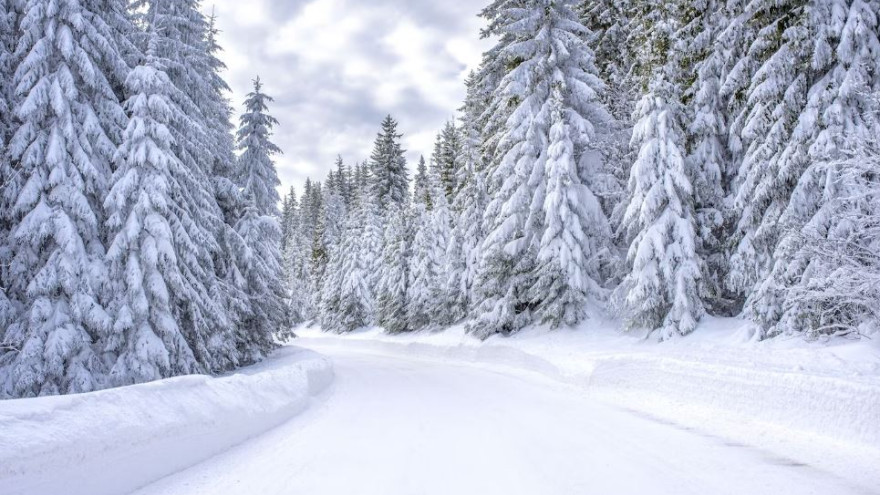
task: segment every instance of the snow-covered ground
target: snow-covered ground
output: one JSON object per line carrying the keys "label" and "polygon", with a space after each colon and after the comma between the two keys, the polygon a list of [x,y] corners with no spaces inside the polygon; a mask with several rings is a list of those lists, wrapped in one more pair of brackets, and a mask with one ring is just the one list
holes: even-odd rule
{"label": "snow-covered ground", "polygon": [[226,378],[189,377],[79,396],[0,402],[0,495],[89,495],[134,493],[138,495],[295,494],[469,495],[695,494],[806,495],[880,494],[880,344],[869,339],[812,344],[797,340],[754,342],[746,325],[735,320],[710,320],[692,337],[662,344],[615,332],[611,323],[569,331],[528,330],[513,337],[477,341],[457,327],[443,332],[389,336],[375,328],[340,337],[302,328],[297,341],[265,363]]}
{"label": "snow-covered ground", "polygon": [[294,347],[286,347],[264,362],[235,374],[218,378],[191,376],[80,395],[0,401],[0,495],[115,495],[128,493],[144,485],[199,462],[281,424],[306,409],[312,397],[327,387],[333,379],[332,367],[327,359],[313,352]]}
{"label": "snow-covered ground", "polygon": [[[360,495],[582,495],[586,494],[689,495],[721,494],[778,495],[839,495],[876,493],[878,471],[846,474],[828,470],[823,463],[809,464],[758,445],[745,444],[708,431],[647,417],[591,398],[582,388],[521,368],[511,361],[499,366],[500,359],[475,360],[430,356],[413,346],[380,345],[362,335],[360,341],[335,338],[306,338],[297,342],[332,357],[337,377],[323,403],[285,425],[199,465],[141,489],[136,495],[247,495],[257,494]],[[865,453],[857,446],[841,444],[826,461],[841,463]]]}
{"label": "snow-covered ground", "polygon": [[880,340],[869,338],[812,343],[799,338],[754,342],[750,324],[741,320],[708,318],[694,335],[661,344],[630,334],[621,334],[615,322],[587,322],[584,328],[569,330],[528,329],[511,337],[494,337],[482,342],[466,334],[462,328],[392,336],[374,328],[342,337],[325,334],[316,329],[299,329],[300,343],[324,351],[326,346],[356,346],[362,351],[443,361],[463,362],[504,370],[528,370],[573,386],[591,398],[663,422],[761,448],[849,479],[873,480],[880,494]]}

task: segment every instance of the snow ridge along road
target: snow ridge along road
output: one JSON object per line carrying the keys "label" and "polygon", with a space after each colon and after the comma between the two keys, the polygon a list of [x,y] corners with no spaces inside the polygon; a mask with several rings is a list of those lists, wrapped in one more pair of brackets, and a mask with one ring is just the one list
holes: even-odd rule
{"label": "snow ridge along road", "polygon": [[79,395],[0,401],[0,495],[116,495],[128,493],[153,481],[191,466],[287,421],[307,408],[315,395],[325,389],[333,381],[333,370],[329,360],[310,351],[295,347],[285,347],[264,362],[225,377],[190,376]]}
{"label": "snow ridge along road", "polygon": [[[453,495],[613,495],[763,494],[774,495],[839,495],[876,493],[880,477],[877,470],[855,470],[847,475],[764,449],[665,420],[658,420],[597,401],[581,388],[532,371],[423,356],[404,346],[378,348],[340,339],[302,339],[297,342],[334,359],[336,379],[319,404],[289,422],[205,462],[141,489],[136,495],[300,495]],[[840,464],[867,453],[861,446],[842,444],[830,453],[830,464]]]}

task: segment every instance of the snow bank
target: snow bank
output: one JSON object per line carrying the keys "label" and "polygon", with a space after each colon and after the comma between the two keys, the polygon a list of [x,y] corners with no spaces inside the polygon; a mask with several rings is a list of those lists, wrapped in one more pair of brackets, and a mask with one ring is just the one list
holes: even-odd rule
{"label": "snow bank", "polygon": [[403,353],[421,358],[464,361],[475,365],[528,370],[577,386],[597,399],[676,426],[780,451],[812,463],[824,463],[820,452],[842,447],[864,451],[862,466],[831,466],[831,470],[878,469],[869,463],[880,461],[880,342],[873,340],[810,343],[797,339],[756,342],[747,323],[736,319],[708,319],[694,336],[661,344],[616,331],[613,322],[597,322],[594,327],[569,330],[530,329],[511,337],[494,337],[482,343],[457,327],[441,332],[422,332],[394,337],[374,328],[343,337],[329,336],[314,330],[300,330],[304,345],[320,349],[322,345],[344,345],[379,353]]}
{"label": "snow bank", "polygon": [[[189,376],[81,395],[5,401],[0,401],[0,491],[4,494],[85,494],[94,495],[127,493],[145,484],[190,466],[284,422],[307,407],[311,397],[326,388],[334,377],[329,360],[313,352],[287,346],[265,362],[225,377]],[[100,479],[88,479],[81,474],[101,472]]]}

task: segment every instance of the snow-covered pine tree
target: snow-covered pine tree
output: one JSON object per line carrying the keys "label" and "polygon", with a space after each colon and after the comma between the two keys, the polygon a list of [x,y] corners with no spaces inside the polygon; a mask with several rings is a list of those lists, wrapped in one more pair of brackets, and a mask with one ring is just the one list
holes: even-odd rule
{"label": "snow-covered pine tree", "polygon": [[[6,268],[9,264],[9,233],[11,206],[17,196],[17,187],[11,183],[17,178],[6,148],[13,133],[15,123],[13,112],[15,97],[13,82],[14,69],[16,64],[14,54],[17,40],[18,12],[11,0],[0,0],[0,357],[12,346],[5,343],[4,336],[6,329],[13,320],[15,313],[15,307],[6,294],[6,289],[10,282]],[[3,387],[0,385],[0,397],[3,393]]]}
{"label": "snow-covered pine tree", "polygon": [[306,321],[306,308],[308,304],[309,290],[308,279],[303,276],[304,262],[300,222],[301,218],[299,205],[295,190],[292,186],[285,200],[285,205],[289,211],[288,218],[284,223],[287,230],[282,254],[284,270],[284,276],[288,289],[288,316],[292,324],[300,324]]}
{"label": "snow-covered pine tree", "polygon": [[377,264],[381,261],[378,252],[382,234],[378,224],[378,211],[372,191],[364,191],[352,213],[347,220],[342,242],[337,246],[331,255],[322,289],[320,316],[322,328],[326,331],[341,333],[352,331],[372,323],[375,310],[373,291]]}
{"label": "snow-covered pine tree", "polygon": [[328,254],[340,239],[347,214],[345,203],[340,191],[340,185],[338,181],[338,175],[333,174],[333,183],[332,187],[329,185],[323,189],[323,216],[321,224],[321,246]]}
{"label": "snow-covered pine tree", "polygon": [[369,167],[372,176],[371,183],[378,210],[381,215],[393,204],[399,207],[407,204],[409,196],[409,177],[404,152],[400,143],[402,135],[398,131],[398,123],[389,114],[381,124],[381,130],[376,139],[370,160]]}
{"label": "snow-covered pine tree", "polygon": [[187,280],[191,287],[205,288],[206,294],[184,306],[185,313],[178,322],[186,328],[184,332],[198,359],[210,371],[229,369],[241,363],[237,344],[236,315],[234,308],[243,306],[243,299],[234,293],[233,274],[218,264],[229,258],[235,243],[239,243],[231,227],[241,213],[230,215],[218,202],[217,176],[218,164],[230,158],[229,137],[221,137],[229,130],[228,102],[220,96],[222,89],[217,81],[220,64],[208,50],[217,49],[208,45],[211,38],[209,22],[199,10],[197,0],[152,0],[137,10],[144,16],[140,22],[148,28],[153,56],[178,91],[177,104],[188,119],[184,122],[171,122],[168,126],[173,138],[172,152],[183,163],[188,174],[186,189],[173,192],[181,196],[173,198],[186,212],[182,217],[191,218],[191,222],[176,227],[187,233],[192,241],[193,252],[187,253]]}
{"label": "snow-covered pine tree", "polygon": [[681,66],[687,66],[685,70],[696,72],[696,76],[682,96],[688,112],[686,131],[688,152],[686,162],[693,185],[696,229],[698,237],[698,253],[705,263],[704,287],[706,291],[705,300],[716,312],[730,314],[735,306],[726,294],[727,254],[724,240],[727,236],[726,201],[731,191],[732,169],[727,140],[728,114],[721,93],[722,80],[731,68],[723,50],[717,47],[718,34],[727,24],[726,11],[721,3],[713,0],[698,0],[685,3],[688,22],[678,31],[675,50]]}
{"label": "snow-covered pine tree", "polygon": [[105,248],[103,199],[107,192],[112,158],[117,146],[118,126],[124,125],[125,114],[111,84],[114,74],[127,71],[125,60],[114,41],[114,34],[106,19],[125,10],[123,2],[93,1],[60,1],[50,5],[43,1],[31,0],[23,4],[17,53],[19,61],[13,81],[18,97],[14,111],[20,123],[9,145],[9,154],[22,178],[10,216],[11,240],[8,295],[21,304],[22,310],[3,338],[13,350],[0,351],[4,395],[19,397],[90,391],[103,386],[104,365],[95,341],[109,329],[110,318],[106,311],[107,277],[104,262]]}
{"label": "snow-covered pine tree", "polygon": [[238,162],[238,173],[243,190],[250,195],[249,201],[257,210],[260,215],[279,217],[278,204],[280,200],[277,189],[280,184],[272,157],[282,151],[269,140],[273,126],[278,124],[277,120],[268,114],[268,103],[275,101],[262,91],[262,83],[257,76],[252,93],[248,94],[245,104],[246,111],[241,117],[241,123],[237,133],[238,147],[241,152]]}
{"label": "snow-covered pine tree", "polygon": [[692,333],[704,312],[700,294],[702,262],[697,253],[697,239],[694,227],[694,212],[693,187],[685,164],[685,138],[682,121],[685,115],[681,102],[682,67],[676,50],[676,37],[684,19],[679,3],[648,1],[640,3],[640,13],[643,24],[639,68],[648,79],[647,93],[637,107],[638,122],[634,130],[633,145],[639,152],[631,171],[627,208],[621,228],[623,236],[630,241],[627,262],[628,272],[617,292],[618,307],[624,315],[630,327],[645,327],[652,330],[663,340]]}
{"label": "snow-covered pine tree", "polygon": [[[800,242],[793,243],[793,232],[781,245],[781,249],[789,249],[785,257],[792,260],[792,271],[800,277],[780,278],[787,282],[782,315],[770,335],[802,333],[809,340],[828,335],[871,335],[880,330],[880,175],[880,139],[875,135],[867,140],[862,135],[848,141],[847,147],[841,150],[846,155],[839,161],[820,161],[811,165],[804,177],[821,180],[821,193],[816,195],[821,204],[801,231]],[[798,189],[805,188],[813,181],[802,181]],[[788,246],[790,241],[796,248]]]}
{"label": "snow-covered pine tree", "polygon": [[[773,264],[773,252],[779,240],[777,225],[797,177],[782,177],[780,170],[794,163],[798,169],[803,166],[803,151],[791,155],[786,149],[799,116],[804,106],[810,82],[816,73],[811,60],[814,44],[823,53],[830,52],[826,35],[815,23],[818,2],[789,1],[772,3],[762,1],[736,5],[732,26],[739,26],[731,38],[746,49],[734,46],[732,51],[738,58],[721,91],[727,95],[743,95],[733,100],[737,111],[730,125],[730,141],[738,172],[734,205],[737,213],[733,255],[730,262],[729,287],[745,299],[768,274]],[[813,61],[820,64],[828,64],[824,55]]]}
{"label": "snow-covered pine tree", "polygon": [[459,172],[460,164],[459,160],[461,155],[461,139],[459,131],[456,127],[454,121],[449,121],[445,125],[442,131],[437,137],[435,148],[432,158],[432,166],[438,176],[448,203],[452,202],[459,187],[457,183]]}
{"label": "snow-covered pine tree", "polygon": [[475,302],[475,286],[480,254],[479,249],[484,237],[482,226],[482,217],[488,203],[485,187],[483,163],[480,151],[480,140],[479,121],[483,110],[475,78],[472,74],[467,80],[467,95],[462,112],[461,138],[462,144],[460,157],[457,159],[461,165],[457,182],[462,186],[455,196],[451,209],[453,225],[446,253],[446,309],[450,321],[459,321],[471,313]]}
{"label": "snow-covered pine tree", "polygon": [[[873,69],[880,61],[880,2],[859,0],[810,4],[805,10],[804,28],[810,33],[808,46],[797,45],[791,48],[809,65],[801,68],[804,80],[809,84],[789,138],[775,159],[774,175],[763,179],[783,211],[768,210],[758,231],[774,228],[779,241],[773,251],[772,268],[747,299],[746,313],[760,325],[762,337],[785,333],[809,332],[813,336],[857,327],[846,316],[816,301],[805,304],[793,295],[792,288],[802,289],[825,284],[823,276],[833,276],[834,268],[828,266],[829,260],[814,256],[812,245],[839,242],[844,244],[862,235],[855,230],[865,227],[858,214],[871,210],[870,201],[875,198],[865,194],[871,182],[871,178],[857,179],[861,164],[877,157],[871,151],[880,132],[878,109],[868,97],[880,87],[880,75]],[[805,234],[811,240],[808,246],[804,241]],[[767,222],[778,217],[772,225]]]}
{"label": "snow-covered pine tree", "polygon": [[285,299],[280,246],[281,240],[278,205],[280,199],[275,188],[280,184],[272,157],[282,152],[270,139],[273,128],[278,122],[268,114],[268,103],[274,100],[262,91],[262,84],[259,77],[254,81],[253,91],[247,96],[237,135],[238,147],[241,152],[238,162],[238,175],[243,179],[242,195],[246,202],[243,216],[237,221],[236,230],[244,241],[244,251],[238,253],[235,261],[243,278],[244,284],[241,288],[248,297],[248,312],[238,319],[237,338],[238,347],[247,361],[252,362],[261,359],[263,355],[274,347],[273,334],[288,338],[290,330],[286,316]]}
{"label": "snow-covered pine tree", "polygon": [[407,318],[410,328],[414,330],[451,323],[449,316],[445,311],[446,303],[445,291],[446,281],[444,270],[446,266],[445,258],[451,222],[443,184],[436,170],[431,170],[429,188],[432,206],[430,210],[423,204],[417,202],[413,208],[414,231],[409,264],[410,283],[407,289]]}
{"label": "snow-covered pine tree", "polygon": [[351,207],[352,199],[352,187],[350,173],[341,156],[337,156],[336,167],[337,191],[343,201],[346,210]]}
{"label": "snow-covered pine tree", "polygon": [[282,237],[282,242],[281,247],[283,252],[285,251],[292,235],[295,230],[297,210],[298,210],[298,204],[295,189],[292,185],[288,192],[284,197],[282,201],[281,219]]}
{"label": "snow-covered pine tree", "polygon": [[409,247],[410,240],[408,212],[394,206],[386,213],[382,260],[378,279],[376,299],[376,323],[391,333],[400,333],[409,330],[407,310],[408,306],[407,294],[409,283],[408,277]]}
{"label": "snow-covered pine tree", "polygon": [[[481,336],[516,331],[535,320],[534,311],[539,310],[541,319],[551,317],[550,311],[556,296],[535,298],[536,293],[530,290],[537,281],[536,267],[543,234],[550,204],[545,204],[547,187],[546,164],[549,154],[553,88],[559,85],[564,86],[563,116],[574,148],[570,158],[577,164],[595,136],[595,125],[609,121],[610,116],[598,101],[598,93],[603,87],[593,63],[593,55],[583,39],[589,34],[568,3],[545,0],[529,0],[521,2],[496,2],[491,6],[493,31],[502,34],[502,48],[496,55],[511,62],[489,106],[490,115],[485,129],[498,129],[499,136],[485,136],[487,145],[494,153],[489,162],[488,187],[492,199],[484,215],[487,236],[483,246],[480,273],[480,305],[470,329]],[[572,183],[563,186],[582,192],[587,188],[582,171],[577,170]],[[592,239],[593,245],[600,246],[609,243],[608,237]],[[606,220],[592,231],[598,233],[608,229]],[[605,218],[600,210],[594,218]],[[588,219],[579,217],[575,221],[582,222]]]}
{"label": "snow-covered pine tree", "polygon": [[429,211],[432,207],[432,203],[430,185],[430,180],[425,160],[421,155],[413,181],[413,203],[421,203]]}
{"label": "snow-covered pine tree", "polygon": [[176,157],[168,126],[175,121],[186,122],[187,118],[175,101],[183,97],[160,68],[160,62],[148,48],[146,63],[132,70],[125,85],[131,96],[126,104],[131,120],[117,155],[117,167],[105,205],[110,216],[108,222],[112,237],[107,256],[110,275],[117,291],[112,306],[114,317],[112,331],[105,333],[105,348],[114,359],[111,374],[112,383],[119,385],[143,382],[176,375],[207,370],[205,352],[199,353],[193,348],[202,344],[181,325],[182,307],[196,305],[207,297],[207,289],[190,279],[191,266],[199,267],[189,254],[197,250],[189,236],[177,229],[194,221],[176,201],[187,189],[189,174],[185,165]]}
{"label": "snow-covered pine tree", "polygon": [[312,298],[311,306],[316,309],[320,307],[323,283],[329,255],[324,242],[324,229],[325,213],[324,192],[327,188],[323,183],[315,182],[309,198],[309,212],[311,216],[310,223],[312,230],[311,235],[308,239],[308,259],[309,265],[310,287]]}
{"label": "snow-covered pine tree", "polygon": [[575,141],[585,129],[590,129],[589,123],[570,115],[574,113],[566,106],[564,93],[567,89],[563,80],[559,80],[552,89],[549,118],[551,123],[546,164],[547,185],[546,190],[544,228],[538,253],[537,280],[532,289],[532,300],[542,301],[535,314],[543,321],[555,327],[561,325],[574,326],[587,315],[588,305],[604,300],[605,292],[601,284],[600,266],[604,259],[609,258],[611,233],[609,225],[598,200],[588,187],[579,180],[576,158]]}
{"label": "snow-covered pine tree", "polygon": [[631,74],[634,59],[628,37],[629,15],[633,0],[582,0],[578,8],[581,22],[591,32],[588,42],[595,55],[595,64],[602,80],[606,83],[607,89],[602,95],[602,100],[617,121],[624,123],[631,123],[633,111],[638,99],[638,92],[632,83]]}

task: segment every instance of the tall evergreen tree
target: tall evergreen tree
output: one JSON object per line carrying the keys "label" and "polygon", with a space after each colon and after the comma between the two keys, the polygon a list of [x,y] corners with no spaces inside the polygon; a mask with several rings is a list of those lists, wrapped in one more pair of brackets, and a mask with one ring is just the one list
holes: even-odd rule
{"label": "tall evergreen tree", "polygon": [[260,215],[277,217],[280,213],[277,208],[280,200],[277,190],[280,183],[271,157],[282,152],[269,138],[273,127],[279,122],[268,114],[268,103],[275,101],[261,90],[263,86],[258,76],[254,82],[254,89],[248,95],[245,105],[246,110],[241,119],[241,124],[237,133],[239,149],[242,153],[238,161],[238,174],[242,188],[249,194],[248,201],[254,205]]}
{"label": "tall evergreen tree", "polygon": [[409,330],[407,310],[409,303],[407,297],[409,282],[408,264],[410,252],[410,238],[407,212],[395,207],[387,212],[386,218],[383,243],[382,261],[378,278],[376,301],[376,323],[392,333],[399,333]]}
{"label": "tall evergreen tree", "polygon": [[661,340],[692,333],[704,312],[700,291],[703,264],[697,253],[697,240],[694,224],[694,190],[685,161],[685,135],[682,121],[686,115],[682,103],[683,66],[676,48],[676,42],[686,19],[680,3],[671,2],[661,3],[649,1],[640,3],[643,41],[640,48],[639,67],[645,74],[649,74],[647,92],[637,107],[639,119],[633,135],[633,144],[639,155],[631,170],[627,207],[621,229],[629,244],[627,274],[618,290],[622,300],[620,306],[630,326],[649,328],[657,332]]}
{"label": "tall evergreen tree", "polygon": [[451,222],[443,185],[439,176],[435,171],[431,176],[430,186],[432,209],[428,210],[425,206],[417,203],[413,210],[414,231],[412,245],[412,251],[409,261],[410,282],[407,291],[407,318],[410,328],[414,330],[451,323],[445,310],[446,293],[446,279],[443,271],[446,266],[445,258]]}
{"label": "tall evergreen tree", "polygon": [[[587,289],[599,274],[592,264],[603,246],[610,242],[607,220],[601,211],[586,211],[594,206],[584,175],[589,175],[588,170],[581,170],[579,157],[588,151],[598,125],[611,119],[598,100],[598,92],[603,89],[593,64],[593,55],[583,39],[588,33],[568,4],[546,0],[531,0],[522,2],[496,2],[493,6],[498,25],[495,29],[514,41],[504,46],[498,56],[519,61],[502,79],[494,98],[500,101],[490,105],[490,122],[503,120],[503,124],[489,124],[488,129],[499,128],[501,135],[486,140],[498,143],[490,163],[488,188],[492,198],[485,214],[486,237],[481,264],[482,301],[472,329],[482,335],[516,331],[538,318],[561,323],[554,315],[557,298],[570,298],[576,305],[601,295]],[[561,197],[584,195],[585,209],[578,209],[566,220],[574,223],[557,228],[555,204],[547,201],[547,162],[551,144],[552,111],[555,104],[562,105],[563,131],[574,149],[566,158],[570,163],[562,165],[575,172],[569,180],[554,183],[565,189],[553,193]],[[583,264],[566,274],[561,291],[546,297],[531,290],[541,277],[553,277],[546,268],[537,272],[539,251],[543,251],[540,262],[550,265],[583,260]],[[553,237],[571,235],[572,230],[585,229],[587,221],[599,221],[592,229],[587,245],[570,247],[587,251],[587,256],[575,257],[560,251]],[[548,220],[555,228],[546,241],[542,241]],[[569,296],[568,291],[583,288],[579,297]],[[566,324],[577,321],[578,317],[565,320]]]}
{"label": "tall evergreen tree", "polygon": [[459,187],[457,182],[460,168],[461,146],[461,139],[460,134],[453,121],[449,121],[445,125],[443,129],[437,138],[435,150],[432,156],[432,166],[435,170],[440,181],[448,202],[452,201]]}
{"label": "tall evergreen tree", "polygon": [[397,131],[398,123],[389,114],[383,122],[381,130],[376,138],[369,165],[372,178],[372,184],[373,192],[379,211],[382,215],[392,204],[401,207],[407,203],[409,195],[409,177],[403,150],[400,143],[402,135]]}
{"label": "tall evergreen tree", "polygon": [[191,257],[198,249],[193,240],[178,228],[194,221],[178,202],[188,186],[189,175],[185,165],[175,156],[169,125],[176,121],[186,121],[186,116],[175,101],[183,97],[160,68],[162,62],[149,49],[146,64],[133,70],[125,85],[131,96],[126,104],[131,120],[117,155],[118,166],[105,205],[110,215],[108,225],[113,235],[108,254],[110,277],[117,286],[113,307],[114,320],[111,333],[107,331],[105,348],[116,357],[111,372],[112,382],[118,385],[148,381],[170,376],[207,370],[207,357],[201,342],[180,325],[183,314],[180,307],[195,306],[207,298],[207,289],[193,280],[191,274],[200,268]]}
{"label": "tall evergreen tree", "polygon": [[210,370],[230,369],[240,362],[236,341],[238,337],[235,307],[240,307],[244,304],[241,294],[233,295],[235,275],[228,272],[232,267],[217,266],[228,258],[233,250],[240,249],[241,239],[237,239],[234,226],[246,203],[239,197],[235,215],[221,208],[215,182],[217,166],[232,155],[228,145],[232,138],[224,138],[226,144],[219,143],[219,136],[232,125],[222,117],[228,113],[228,102],[219,96],[218,63],[210,53],[210,23],[200,11],[196,0],[152,0],[141,11],[151,34],[149,49],[178,92],[176,102],[188,119],[169,123],[168,127],[174,140],[172,151],[183,164],[188,175],[186,188],[176,192],[175,202],[186,210],[187,223],[179,226],[195,244],[187,262],[189,285],[205,289],[205,296],[189,301],[179,319],[198,358]]}
{"label": "tall evergreen tree", "polygon": [[461,156],[457,159],[461,164],[458,180],[461,187],[455,196],[451,208],[453,223],[446,254],[446,302],[449,321],[458,321],[470,314],[474,307],[476,296],[476,280],[479,263],[480,246],[484,238],[482,227],[482,216],[488,202],[485,187],[483,162],[480,150],[481,137],[479,127],[479,120],[483,110],[475,78],[472,74],[467,83],[467,96],[462,113],[461,137],[462,141]]}
{"label": "tall evergreen tree", "polygon": [[427,210],[431,210],[432,206],[430,182],[428,171],[424,157],[422,156],[419,161],[413,183],[413,189],[414,203],[424,205]]}
{"label": "tall evergreen tree", "polygon": [[281,234],[276,187],[279,183],[273,159],[281,151],[270,139],[273,127],[278,122],[269,115],[267,104],[273,100],[262,92],[262,85],[258,77],[254,82],[254,88],[245,101],[246,112],[240,117],[241,124],[237,134],[239,148],[241,152],[238,163],[239,173],[243,180],[242,194],[246,202],[244,214],[237,223],[236,230],[244,241],[244,251],[238,254],[237,262],[245,283],[242,288],[249,298],[248,313],[239,322],[237,344],[249,361],[255,361],[273,347],[272,334],[287,336],[289,330],[286,316],[284,286],[282,281]]}
{"label": "tall evergreen tree", "polygon": [[722,50],[717,49],[719,34],[728,21],[727,12],[719,2],[699,0],[687,3],[686,15],[691,19],[677,33],[675,51],[683,71],[697,73],[692,83],[684,90],[683,99],[688,110],[686,130],[687,148],[686,164],[694,189],[695,226],[698,240],[697,251],[705,263],[704,286],[706,290],[705,302],[719,313],[730,313],[732,305],[724,286],[727,273],[727,247],[724,241],[728,234],[728,209],[726,203],[731,191],[732,179],[731,155],[726,137],[729,124],[729,118],[721,90],[722,80],[731,69],[729,61]]}
{"label": "tall evergreen tree", "polygon": [[[755,191],[764,191],[774,199],[764,214],[758,232],[772,228],[778,241],[772,248],[772,265],[747,299],[746,313],[759,324],[763,336],[827,328],[832,332],[838,330],[814,309],[791,303],[792,286],[804,287],[816,278],[812,249],[804,245],[802,232],[810,232],[812,237],[839,240],[856,235],[850,222],[840,220],[833,212],[842,204],[855,210],[870,208],[852,199],[861,196],[866,183],[848,179],[853,161],[872,156],[870,150],[879,132],[878,111],[869,98],[880,86],[880,74],[872,70],[880,60],[880,2],[842,1],[810,4],[804,11],[803,27],[810,34],[810,45],[782,46],[765,64],[773,69],[773,61],[778,55],[789,56],[791,50],[811,65],[800,68],[806,85],[799,101],[802,106],[793,108],[794,118],[788,140],[771,161],[770,175],[761,178],[762,183]],[[743,201],[750,190],[740,190]]]}
{"label": "tall evergreen tree", "polygon": [[20,97],[14,110],[20,124],[10,142],[9,155],[21,173],[21,186],[11,212],[10,296],[22,304],[21,314],[6,331],[5,342],[15,349],[1,356],[4,393],[18,397],[88,391],[100,387],[104,368],[94,341],[108,330],[110,318],[106,311],[106,275],[102,201],[107,192],[112,159],[125,115],[111,83],[113,74],[127,71],[126,61],[113,42],[114,34],[106,19],[125,10],[122,2],[92,1],[61,1],[50,5],[43,1],[31,0],[24,4],[16,53],[20,61],[12,82]]}

